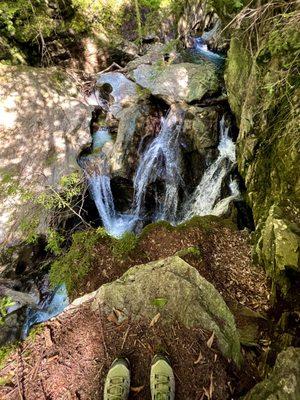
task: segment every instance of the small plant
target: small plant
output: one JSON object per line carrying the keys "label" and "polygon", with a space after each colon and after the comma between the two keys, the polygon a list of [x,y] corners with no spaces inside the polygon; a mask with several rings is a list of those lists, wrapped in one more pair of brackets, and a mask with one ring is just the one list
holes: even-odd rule
{"label": "small plant", "polygon": [[167,304],[168,300],[169,299],[163,298],[156,298],[151,301],[152,305],[153,305],[159,309],[163,309],[166,304]]}
{"label": "small plant", "polygon": [[4,324],[5,318],[7,315],[7,309],[15,304],[14,303],[14,302],[10,297],[6,296],[1,299],[0,300],[0,325]]}

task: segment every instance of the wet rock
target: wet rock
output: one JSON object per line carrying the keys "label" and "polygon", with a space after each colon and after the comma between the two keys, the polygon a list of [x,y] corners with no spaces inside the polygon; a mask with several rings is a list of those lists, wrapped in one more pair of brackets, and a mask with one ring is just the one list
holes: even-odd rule
{"label": "wet rock", "polygon": [[5,319],[5,320],[2,326],[1,324],[0,335],[0,346],[2,346],[13,342],[19,339],[22,326],[25,317],[23,312],[21,316],[20,317],[19,313],[15,313],[8,315]]}
{"label": "wet rock", "polygon": [[31,295],[27,293],[20,292],[6,287],[4,286],[0,286],[0,297],[4,296],[8,297],[15,303],[14,305],[10,307],[11,311],[21,308],[25,306],[29,306],[34,308],[37,307],[38,299],[35,298]]}
{"label": "wet rock", "polygon": [[118,113],[119,123],[116,140],[111,154],[110,163],[112,175],[117,176],[128,177],[132,173],[137,161],[138,157],[137,149],[142,136],[146,133],[147,129],[146,124],[151,109],[147,103],[136,103]]}
{"label": "wet rock", "polygon": [[[98,291],[93,304],[94,308],[102,307],[109,314],[115,309],[134,319],[145,317],[151,320],[159,312],[165,323],[176,320],[188,327],[195,326],[200,326],[215,333],[220,349],[225,356],[234,360],[239,365],[241,361],[240,343],[233,316],[218,291],[192,267],[179,257],[177,256],[134,267],[130,269],[119,279],[111,283],[103,285]],[[163,306],[157,300],[164,299]]]}
{"label": "wet rock", "polygon": [[100,91],[103,97],[109,100],[110,106],[110,111],[113,116],[117,118],[121,110],[126,107],[135,102],[139,99],[139,95],[137,85],[133,82],[126,78],[122,73],[118,72],[109,72],[100,75],[97,80],[96,84]]}
{"label": "wet rock", "polygon": [[278,355],[275,365],[269,376],[255,386],[244,398],[244,400],[273,400],[277,399],[284,400],[298,400],[300,397],[300,348],[289,347]]}
{"label": "wet rock", "polygon": [[193,149],[195,149],[201,153],[204,149],[212,147],[216,147],[218,145],[219,127],[219,111],[215,108],[202,108],[194,106],[190,106],[187,110],[185,119],[183,127],[183,134],[191,140]]}
{"label": "wet rock", "polygon": [[187,63],[171,64],[163,61],[152,65],[140,65],[130,74],[137,84],[150,91],[152,94],[161,98],[170,104],[181,101],[190,102],[196,100],[200,100],[206,95],[211,95],[217,91],[219,85],[217,73],[214,67],[211,63],[205,62],[198,64]]}
{"label": "wet rock", "polygon": [[0,110],[1,168],[1,219],[0,243],[11,244],[16,243],[28,235],[28,229],[23,229],[27,222],[31,227],[36,224],[40,233],[44,233],[47,229],[47,211],[36,206],[32,200],[45,191],[46,187],[50,185],[58,190],[60,178],[79,169],[76,160],[81,149],[90,142],[89,128],[90,118],[90,110],[79,93],[73,80],[57,68],[38,68],[15,66],[15,67],[0,65]]}
{"label": "wet rock", "polygon": [[147,50],[146,54],[142,55],[143,56],[138,57],[127,64],[126,69],[129,73],[135,69],[142,65],[154,65],[158,63],[161,63],[165,61],[165,57],[168,56],[169,63],[179,62],[181,59],[180,55],[176,52],[176,46],[172,47],[168,45],[164,45],[160,43],[156,43],[149,46]]}

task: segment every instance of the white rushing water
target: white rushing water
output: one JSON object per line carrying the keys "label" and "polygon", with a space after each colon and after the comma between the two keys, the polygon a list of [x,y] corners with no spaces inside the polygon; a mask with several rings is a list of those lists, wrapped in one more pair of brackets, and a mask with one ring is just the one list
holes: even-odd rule
{"label": "white rushing water", "polygon": [[115,208],[114,201],[111,189],[110,178],[109,176],[95,174],[88,178],[89,183],[91,192],[104,227],[109,234],[115,237],[120,237],[126,232],[132,230],[134,226],[136,221],[136,217],[134,215],[117,213]]}
{"label": "white rushing water", "polygon": [[217,202],[220,199],[222,183],[229,171],[232,165],[236,162],[235,149],[235,144],[229,136],[229,129],[225,124],[224,116],[220,122],[220,141],[218,146],[219,156],[205,171],[199,184],[195,190],[193,195],[187,202],[184,208],[184,220],[187,220],[196,215],[210,215],[208,214],[220,215],[226,211],[230,202],[239,195],[238,187],[236,181],[232,182],[230,187],[231,191],[231,195],[225,199],[221,200],[219,205]]}
{"label": "white rushing water", "polygon": [[131,231],[135,225],[136,219],[134,215],[123,213],[125,214],[118,213],[115,208],[114,200],[111,188],[111,181],[107,157],[105,153],[100,151],[106,144],[112,142],[112,138],[107,127],[101,127],[98,131],[93,134],[92,150],[95,152],[81,160],[81,164],[84,169],[86,174],[90,192],[93,198],[103,225],[108,233],[112,236],[116,237],[120,237],[127,231]]}
{"label": "white rushing water", "polygon": [[184,117],[184,111],[177,107],[172,107],[165,119],[162,120],[161,128],[158,135],[148,146],[141,157],[134,180],[134,189],[135,193],[134,206],[134,213],[137,217],[141,217],[144,211],[143,208],[148,186],[158,180],[164,184],[164,190],[163,199],[157,205],[154,220],[160,219],[167,220],[171,222],[175,221],[178,205],[178,191],[181,180],[180,172],[181,160],[181,154],[179,144],[179,135],[181,131]]}
{"label": "white rushing water", "polygon": [[224,57],[209,50],[204,35],[201,37],[195,38],[194,41],[194,48],[197,54],[198,54],[207,60],[213,62],[216,66],[220,67],[224,64],[225,60],[225,58]]}
{"label": "white rushing water", "polygon": [[112,140],[112,138],[107,127],[100,127],[93,135],[93,140],[92,144],[93,148],[94,151],[103,147],[107,142],[111,142]]}

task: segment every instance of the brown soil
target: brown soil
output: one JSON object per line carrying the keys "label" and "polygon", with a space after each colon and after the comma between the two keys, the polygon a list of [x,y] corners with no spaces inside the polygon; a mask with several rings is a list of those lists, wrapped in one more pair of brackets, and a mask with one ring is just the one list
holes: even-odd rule
{"label": "brown soil", "polygon": [[[12,399],[34,400],[43,399],[56,400],[79,399],[93,400],[102,398],[104,380],[110,364],[117,355],[123,354],[128,357],[132,365],[132,391],[129,399],[149,400],[149,374],[151,360],[156,351],[164,351],[168,353],[176,374],[176,399],[185,400],[200,400],[207,399],[218,400],[237,399],[257,382],[257,346],[252,350],[244,351],[245,363],[241,371],[236,371],[233,365],[221,356],[213,342],[212,349],[206,344],[211,334],[199,328],[188,329],[176,324],[167,328],[161,318],[154,326],[150,327],[150,321],[131,322],[127,320],[120,326],[116,325],[113,318],[108,318],[99,312],[92,312],[87,303],[76,310],[69,310],[51,322],[46,323],[44,331],[36,336],[34,341],[30,338],[23,342],[0,373],[0,379],[6,376],[8,383],[0,387],[0,399]],[[99,288],[102,284],[116,279],[132,266],[173,255],[180,250],[194,246],[200,251],[200,255],[188,254],[183,258],[192,265],[220,291],[229,306],[233,303],[243,305],[260,312],[267,311],[269,306],[267,280],[262,270],[253,266],[251,262],[249,235],[245,232],[238,231],[226,224],[209,222],[209,226],[194,224],[174,229],[162,224],[154,225],[144,231],[134,251],[126,258],[121,261],[113,257],[110,240],[103,240],[96,246],[94,262],[86,278],[78,287],[73,296],[78,297]]]}
{"label": "brown soil", "polygon": [[172,229],[159,224],[152,227],[142,235],[137,246],[129,257],[120,261],[113,258],[110,246],[107,242],[103,241],[95,248],[95,260],[89,273],[77,288],[73,296],[75,298],[95,290],[103,284],[111,281],[119,277],[132,266],[145,263],[170,256],[183,249],[191,247],[198,247],[202,257],[188,255],[183,258],[198,270],[200,274],[213,284],[227,302],[234,300],[256,311],[263,312],[267,311],[269,307],[269,286],[263,269],[253,265],[251,258],[251,248],[249,240],[249,234],[245,231],[239,231],[219,223],[211,223],[209,230],[200,226]]}
{"label": "brown soil", "polygon": [[111,363],[115,357],[121,354],[129,358],[132,368],[132,388],[129,399],[134,400],[150,400],[149,378],[151,359],[156,352],[166,351],[172,363],[176,379],[176,398],[183,400],[211,399],[218,400],[235,399],[253,384],[253,367],[248,361],[242,371],[238,371],[218,352],[214,342],[210,348],[207,342],[211,334],[199,328],[188,329],[176,324],[167,328],[160,319],[154,326],[150,327],[150,321],[131,322],[126,320],[121,326],[117,326],[111,318],[107,318],[98,312],[92,312],[88,303],[78,309],[67,311],[53,321],[45,324],[44,330],[33,339],[27,339],[11,357],[7,365],[0,373],[0,377],[7,377],[9,382],[0,388],[0,398],[4,400],[37,400],[41,399],[54,400],[63,400],[72,399],[91,400],[102,399],[105,377]]}

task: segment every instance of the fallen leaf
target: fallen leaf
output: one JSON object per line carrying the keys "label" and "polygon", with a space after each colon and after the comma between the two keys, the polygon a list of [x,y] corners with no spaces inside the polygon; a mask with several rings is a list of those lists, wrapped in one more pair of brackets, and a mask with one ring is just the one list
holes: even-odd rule
{"label": "fallen leaf", "polygon": [[203,358],[203,356],[201,352],[201,350],[199,354],[199,355],[196,361],[194,361],[194,363],[195,365],[199,363]]}
{"label": "fallen leaf", "polygon": [[117,318],[114,312],[110,313],[107,317],[107,320],[110,322],[112,322],[116,324],[117,324]]}
{"label": "fallen leaf", "polygon": [[130,391],[136,394],[140,393],[144,388],[144,385],[137,387],[132,387],[131,386]]}
{"label": "fallen leaf", "polygon": [[210,349],[212,345],[214,340],[215,333],[213,332],[210,338],[209,339],[208,338],[207,345]]}
{"label": "fallen leaf", "polygon": [[158,315],[157,313],[151,321],[149,326],[152,327],[157,323],[161,315],[159,312]]}

